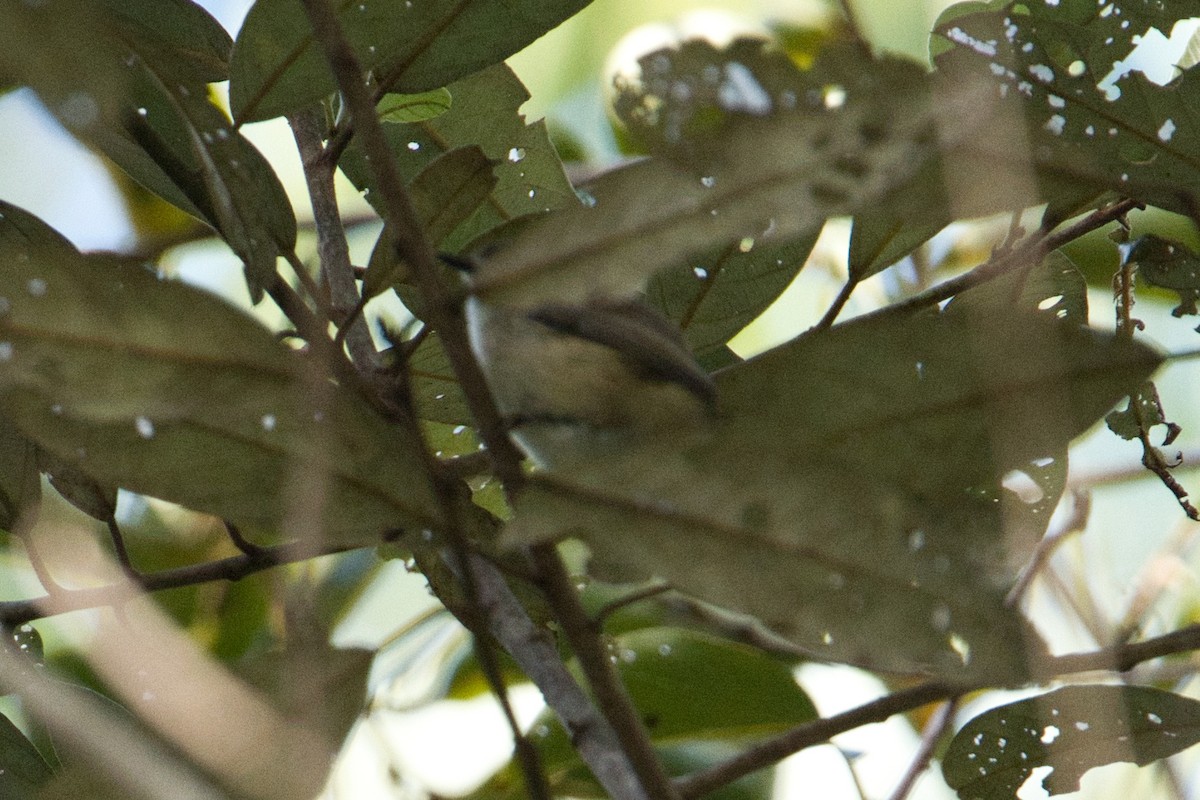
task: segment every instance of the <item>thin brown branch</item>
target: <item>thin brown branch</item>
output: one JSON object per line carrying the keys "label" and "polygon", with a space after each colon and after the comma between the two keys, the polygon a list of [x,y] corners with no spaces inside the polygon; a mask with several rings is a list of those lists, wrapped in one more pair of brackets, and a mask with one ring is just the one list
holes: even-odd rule
{"label": "thin brown branch", "polygon": [[361,314],[355,313],[362,300],[358,290],[345,232],[337,202],[334,180],[336,165],[323,159],[324,118],[320,109],[310,109],[293,115],[289,119],[302,163],[316,227],[322,279],[328,288],[335,323],[340,326],[339,338],[345,340],[353,362],[362,371],[370,371],[374,366],[376,352],[369,330]]}
{"label": "thin brown branch", "polygon": [[290,543],[261,549],[257,554],[246,554],[140,575],[136,579],[81,589],[58,588],[38,598],[0,602],[0,625],[13,626],[48,617],[79,610],[107,607],[117,607],[145,593],[185,587],[218,581],[236,581],[251,575],[277,566],[309,560],[316,556],[345,552],[348,548],[336,548],[315,552],[309,547]]}
{"label": "thin brown branch", "polygon": [[[493,461],[493,470],[511,489],[519,486],[523,477],[520,457],[507,434],[467,339],[460,300],[441,284],[440,272],[422,224],[412,204],[375,111],[375,103],[365,83],[364,72],[328,0],[302,0],[316,40],[332,70],[374,178],[384,220],[392,231],[398,254],[413,267],[415,280],[425,299],[427,322],[441,334],[443,347],[454,370]],[[446,474],[427,445],[421,451],[443,514],[443,533],[457,564],[457,570],[467,601],[458,611],[459,618],[474,635],[479,662],[508,722],[528,793],[536,800],[550,797],[538,755],[517,724],[488,631],[490,621],[481,604],[476,573],[470,563],[471,555],[467,540],[460,482]],[[424,441],[422,429],[410,418],[404,420],[419,440]]]}
{"label": "thin brown branch", "polygon": [[939,741],[951,724],[958,705],[958,698],[952,697],[938,708],[928,721],[922,733],[920,744],[909,765],[893,792],[889,795],[888,800],[906,800],[915,786],[917,779],[929,768],[929,764]]}
{"label": "thin brown branch", "polygon": [[844,308],[858,284],[858,279],[850,277],[842,287],[832,303],[820,320],[811,328],[810,332],[824,330],[832,326]]}
{"label": "thin brown branch", "polygon": [[611,723],[643,786],[651,798],[666,800],[677,796],[652,746],[645,726],[616,672],[601,631],[582,606],[574,583],[556,550],[546,546],[533,549],[532,557],[541,579],[541,586],[556,614],[564,634],[573,651],[602,711]]}
{"label": "thin brown branch", "polygon": [[987,261],[964,274],[948,280],[904,300],[866,314],[862,318],[888,317],[906,314],[936,305],[966,290],[987,282],[1021,265],[1039,260],[1060,247],[1108,224],[1120,220],[1131,211],[1142,206],[1137,200],[1123,199],[1105,208],[1097,210],[1061,230],[1051,233],[1040,231],[1033,234],[1022,244],[1002,253],[996,253]]}
{"label": "thin brown branch", "polygon": [[106,521],[106,525],[108,530],[116,559],[123,571],[135,581],[140,578],[140,574],[133,564],[118,523],[115,517],[110,515]]}
{"label": "thin brown branch", "polygon": [[669,583],[658,581],[640,589],[631,592],[606,604],[595,613],[593,625],[598,629],[602,629],[608,618],[617,612],[629,606],[647,599],[659,596],[673,589]]}
{"label": "thin brown branch", "polygon": [[686,800],[700,797],[755,771],[774,765],[784,758],[809,747],[825,743],[834,736],[870,723],[881,722],[896,714],[910,711],[933,702],[950,699],[964,693],[965,687],[941,681],[932,681],[907,689],[898,691],[840,714],[807,723],[752,747],[745,752],[721,764],[688,775],[675,781],[680,797]]}

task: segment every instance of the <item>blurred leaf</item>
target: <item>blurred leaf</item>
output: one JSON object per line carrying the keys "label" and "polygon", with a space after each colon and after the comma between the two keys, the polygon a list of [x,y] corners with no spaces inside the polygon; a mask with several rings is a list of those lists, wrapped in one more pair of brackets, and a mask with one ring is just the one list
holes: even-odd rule
{"label": "blurred leaf", "polygon": [[120,67],[120,57],[124,49],[107,35],[109,19],[97,5],[89,0],[49,0],[34,3],[10,1],[3,5],[3,22],[0,26],[0,84],[28,85],[37,93],[49,111],[65,126],[77,135],[86,137],[90,131],[116,119],[125,91],[125,78]]}
{"label": "blurred leaf", "polygon": [[996,483],[1008,470],[1059,452],[1159,363],[1156,354],[1140,346],[1071,327],[1043,315],[1012,312],[965,321],[960,315],[896,317],[846,324],[777,349],[717,374],[722,420],[708,434],[670,437],[535,477],[515,505],[507,541],[529,542],[578,533],[592,548],[599,577],[631,580],[655,573],[685,593],[754,616],[820,657],[892,671],[1013,678],[1028,670],[1023,642],[1031,633],[1002,600],[1012,576],[1000,508],[978,489]]}
{"label": "blurred leaf", "polygon": [[674,49],[656,51],[639,58],[637,74],[618,74],[614,80],[613,111],[630,132],[648,151],[687,157],[704,148],[738,117],[762,117],[806,102],[805,94],[811,89],[819,93],[821,87],[812,85],[783,52],[769,49],[767,41],[757,38],[740,38],[721,48],[703,39],[686,40]]}
{"label": "blurred leaf", "polygon": [[[769,230],[776,241],[785,242],[811,237],[829,216],[857,213],[904,185],[945,148],[968,138],[988,122],[987,107],[978,108],[979,89],[967,87],[941,93],[934,101],[926,74],[916,65],[890,60],[864,64],[858,52],[851,66],[831,58],[826,68],[835,75],[852,74],[854,82],[798,97],[794,105],[768,102],[768,116],[741,115],[731,119],[710,142],[690,142],[683,155],[701,150],[702,162],[652,159],[610,172],[587,187],[591,200],[586,206],[564,210],[532,224],[504,247],[483,261],[476,280],[477,293],[491,302],[531,306],[595,293],[625,295],[636,291],[653,272],[743,237],[759,237]],[[662,50],[657,56],[670,60],[678,53]]]}
{"label": "blurred leaf", "polygon": [[1122,263],[1136,265],[1138,274],[1150,285],[1171,290],[1178,294],[1180,303],[1171,313],[1177,317],[1200,314],[1196,301],[1200,298],[1200,256],[1184,243],[1151,234],[1147,234],[1121,247]]}
{"label": "blurred leaf", "polygon": [[437,516],[415,443],[349,391],[314,392],[301,356],[286,349],[256,321],[211,295],[138,268],[117,267],[108,260],[63,253],[60,248],[22,247],[0,236],[0,257],[9,267],[0,274],[0,293],[7,311],[0,318],[0,386],[9,416],[27,437],[104,486],[120,485],[247,525],[274,529],[287,513],[293,492],[321,490],[325,535],[342,543],[369,542],[386,529],[404,525],[429,526]]}
{"label": "blurred leaf", "polygon": [[52,777],[53,773],[49,765],[42,757],[36,748],[6,716],[0,714],[0,796],[8,800],[36,800],[38,788],[44,784]]}
{"label": "blurred leaf", "polygon": [[[543,0],[514,3],[501,0],[460,0],[454,4],[431,0],[340,0],[335,5],[340,25],[364,69],[374,76],[376,84],[394,92],[417,93],[438,88],[504,60],[588,5],[589,0]],[[320,47],[314,42],[306,13],[298,0],[258,0],[249,12],[236,41],[231,68],[230,103],[238,124],[285,115],[334,92],[337,88]]]}
{"label": "blurred leaf", "polygon": [[[541,120],[527,125],[519,110],[530,95],[508,66],[500,64],[454,83],[448,89],[454,99],[452,107],[443,115],[419,123],[387,125],[384,130],[405,181],[412,181],[439,156],[457,148],[476,144],[494,164],[496,184],[488,199],[441,247],[455,253],[470,241],[510,219],[578,203]],[[360,149],[352,143],[338,164],[372,204],[376,204],[372,175]]]}
{"label": "blurred leaf", "polygon": [[0,530],[21,534],[27,532],[34,522],[41,497],[41,487],[37,449],[6,416],[0,414]]}
{"label": "blurred leaf", "polygon": [[268,626],[274,593],[270,580],[256,575],[228,584],[223,590],[215,621],[217,625],[216,634],[211,646],[212,653],[223,661],[232,662],[244,656],[257,643],[268,641],[269,630]]}
{"label": "blurred leaf", "polygon": [[728,244],[679,266],[656,274],[650,281],[646,293],[648,301],[679,326],[692,350],[702,361],[717,354],[729,340],[770,306],[790,284],[805,263],[819,232],[787,243],[777,243],[767,234],[760,240],[748,239]]}
{"label": "blurred leaf", "polygon": [[953,738],[942,761],[944,778],[963,800],[1015,800],[1017,792],[1038,767],[1054,768],[1037,786],[1055,795],[1079,790],[1081,776],[1092,768],[1121,761],[1144,765],[1166,758],[1200,741],[1200,702],[1151,687],[1092,685],[1068,687],[987,711],[967,723]]}
{"label": "blurred leaf", "polygon": [[996,3],[985,6],[966,4],[948,10],[936,26],[932,48],[939,74],[947,80],[993,86],[997,123],[957,152],[962,162],[946,166],[956,205],[993,191],[1001,183],[1037,181],[1041,197],[1062,208],[1059,217],[1106,189],[1181,213],[1192,213],[1194,188],[1200,177],[1192,155],[1200,144],[1200,135],[1186,121],[1186,109],[1194,104],[1200,84],[1200,71],[1186,71],[1166,86],[1155,85],[1136,69],[1111,85],[1106,77],[1152,26],[1168,33],[1176,21],[1200,15],[1200,3],[1190,0],[1169,3],[1135,2],[1100,4],[1075,1],[1058,3]]}
{"label": "blurred leaf", "polygon": [[402,94],[388,93],[377,103],[377,112],[382,122],[389,123],[414,123],[434,118],[444,113],[451,107],[452,99],[450,92],[444,88],[416,94]]}
{"label": "blurred leaf", "polygon": [[100,0],[123,41],[133,44],[142,57],[179,81],[187,83],[213,83],[228,80],[228,68],[233,43],[228,33],[203,7],[187,0]]}
{"label": "blurred leaf", "polygon": [[[480,205],[486,201],[497,182],[493,174],[494,165],[477,146],[468,146],[449,151],[431,162],[409,185],[410,199],[430,246],[436,248],[461,224],[473,215]],[[398,263],[392,233],[386,227],[380,235],[371,257],[363,283],[363,296],[368,298],[376,296],[396,283],[407,281],[407,270]]]}

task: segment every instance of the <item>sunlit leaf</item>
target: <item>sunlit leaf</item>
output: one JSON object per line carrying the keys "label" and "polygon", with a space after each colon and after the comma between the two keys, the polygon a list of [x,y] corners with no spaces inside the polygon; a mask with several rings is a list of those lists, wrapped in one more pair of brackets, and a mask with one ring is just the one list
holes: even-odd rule
{"label": "sunlit leaf", "polygon": [[389,123],[414,123],[437,117],[444,113],[450,108],[452,100],[450,92],[445,87],[417,94],[387,94],[377,103],[377,112],[382,122]]}
{"label": "sunlit leaf", "polygon": [[[342,29],[365,69],[373,74],[377,83],[391,91],[411,94],[435,89],[502,61],[586,6],[590,0],[548,0],[514,3],[497,0],[459,0],[450,4],[439,0],[338,0],[335,9]],[[302,4],[296,0],[259,0],[250,11],[237,38],[231,69],[230,101],[235,118],[241,123],[288,114],[334,92],[337,88],[320,47],[314,40]]]}
{"label": "sunlit leaf", "polygon": [[1068,687],[987,711],[971,720],[954,737],[941,764],[946,781],[963,800],[1015,800],[1018,791],[1037,767],[1053,767],[1053,771],[1042,777],[1039,785],[1052,795],[1078,791],[1080,778],[1090,769],[1116,762],[1132,762],[1141,766],[1168,757],[1200,741],[1200,702],[1151,687],[1093,685]]}
{"label": "sunlit leaf", "polygon": [[[752,648],[706,634],[674,628],[652,627],[613,636],[610,646],[619,675],[669,773],[679,775],[714,764],[737,753],[746,742],[776,734],[817,717],[816,709],[795,681],[790,666]],[[573,749],[570,738],[550,710],[546,710],[531,728],[552,787],[560,794],[585,797],[605,796]],[[515,767],[511,765],[490,783],[493,790],[503,785],[517,788]],[[730,792],[726,797],[756,797],[749,783]],[[705,745],[723,745],[708,750]]]}
{"label": "sunlit leaf", "polygon": [[119,485],[252,526],[275,529],[286,516],[294,492],[320,490],[324,535],[339,541],[371,541],[389,527],[432,524],[435,514],[415,446],[398,427],[389,425],[353,393],[332,388],[321,393],[305,383],[305,365],[254,320],[211,295],[138,268],[119,267],[105,259],[86,258],[54,248],[19,247],[0,236],[0,255],[8,266],[0,278],[4,312],[0,319],[0,380],[5,408],[20,431],[59,459],[105,486]]}

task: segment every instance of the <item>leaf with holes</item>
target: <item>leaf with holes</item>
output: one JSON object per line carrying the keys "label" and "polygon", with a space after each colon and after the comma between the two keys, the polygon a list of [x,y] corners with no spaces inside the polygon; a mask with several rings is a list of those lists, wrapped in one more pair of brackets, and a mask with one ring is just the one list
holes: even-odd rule
{"label": "leaf with holes", "polygon": [[1061,3],[1002,3],[984,7],[968,3],[949,9],[936,25],[932,45],[939,76],[948,83],[992,85],[997,124],[956,151],[951,194],[960,208],[971,196],[990,193],[1002,182],[1037,182],[1039,195],[1061,209],[1058,216],[1107,190],[1190,215],[1194,188],[1200,177],[1192,154],[1200,147],[1200,135],[1190,123],[1190,111],[1200,93],[1200,71],[1187,70],[1163,87],[1151,82],[1142,72],[1121,73],[1116,68],[1151,27],[1169,32],[1174,23],[1200,14],[1197,0],[1166,3],[1129,0],[1101,4],[1075,0]]}
{"label": "leaf with holes", "polygon": [[908,182],[944,148],[988,124],[987,113],[974,114],[979,91],[970,87],[931,98],[929,81],[919,69],[900,69],[890,60],[865,64],[855,59],[856,80],[835,103],[817,95],[798,99],[794,108],[772,106],[768,116],[740,115],[722,127],[715,140],[704,143],[702,161],[684,164],[668,158],[649,159],[606,174],[587,187],[590,200],[587,206],[562,210],[532,224],[483,261],[475,281],[477,294],[492,303],[528,306],[598,294],[634,294],[653,273],[744,237],[759,237],[768,228],[777,242],[785,242],[813,235],[830,215],[855,214]]}
{"label": "leaf with holes", "polygon": [[1121,247],[1122,263],[1136,265],[1138,275],[1150,285],[1171,290],[1178,294],[1180,303],[1171,313],[1177,317],[1200,314],[1196,303],[1200,296],[1200,256],[1183,243],[1149,233]]}
{"label": "leaf with holes", "polygon": [[[543,0],[515,3],[503,0],[339,0],[334,5],[341,27],[364,69],[373,74],[376,84],[390,91],[411,94],[436,89],[504,60],[588,5],[591,0]],[[322,49],[314,40],[303,5],[297,0],[259,0],[251,9],[236,40],[231,67],[230,102],[234,117],[241,123],[272,118],[296,111],[337,90]]]}
{"label": "leaf with holes", "polygon": [[943,776],[962,800],[1012,800],[1037,767],[1050,767],[1054,770],[1041,779],[1041,787],[1053,795],[1079,790],[1081,776],[1092,768],[1116,762],[1132,762],[1142,766],[1167,757],[1200,742],[1200,702],[1151,687],[1094,685],[1068,687],[987,711],[967,723],[953,738],[942,761]]}

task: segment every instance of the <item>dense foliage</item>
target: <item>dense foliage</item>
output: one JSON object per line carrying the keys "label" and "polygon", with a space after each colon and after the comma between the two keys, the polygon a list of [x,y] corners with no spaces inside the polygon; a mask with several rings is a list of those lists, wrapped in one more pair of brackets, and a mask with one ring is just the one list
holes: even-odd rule
{"label": "dense foliage", "polygon": [[[257,0],[235,40],[190,0],[0,0],[0,88],[28,87],[71,133],[132,180],[130,192],[177,212],[174,230],[127,253],[84,253],[27,210],[0,201],[0,527],[42,586],[40,594],[1,599],[0,686],[16,700],[0,721],[0,793],[2,797],[297,798],[316,796],[349,729],[368,720],[395,669],[395,645],[373,654],[330,647],[329,633],[388,560],[422,573],[441,606],[396,634],[408,660],[436,661],[434,696],[466,696],[532,680],[548,705],[526,737],[512,720],[516,755],[474,797],[768,797],[773,764],[842,731],[986,690],[1072,684],[975,715],[954,735],[945,712],[929,723],[929,752],[962,800],[1011,799],[1031,775],[1053,794],[1074,790],[1086,770],[1114,762],[1155,763],[1199,741],[1200,705],[1167,682],[1139,686],[1134,667],[1200,648],[1200,630],[1189,626],[1142,639],[1135,624],[1103,648],[1067,655],[1023,605],[1052,545],[1081,523],[1050,524],[1055,510],[1079,507],[1068,488],[1068,445],[1099,422],[1143,446],[1143,461],[1195,519],[1168,447],[1179,434],[1152,380],[1165,358],[1132,314],[1136,290],[1177,293],[1176,316],[1196,315],[1200,284],[1192,223],[1200,222],[1193,69],[1160,86],[1138,73],[1107,77],[1143,34],[1200,14],[1200,1],[961,2],[944,13],[931,34],[932,68],[872,51],[850,21],[720,46],[697,40],[649,54],[613,85],[613,109],[634,160],[573,186],[546,127],[520,115],[528,94],[504,60],[588,4],[577,0]],[[509,440],[463,326],[465,298],[516,314],[639,295],[676,325],[716,386],[718,414],[710,427],[633,439],[545,469],[531,469]],[[797,278],[828,219],[852,218],[846,284],[822,320],[801,335],[748,359],[728,345]],[[901,261],[940,278],[930,241],[954,222],[1009,214],[1008,231],[970,269],[852,320],[837,322],[856,287]],[[241,261],[252,302],[276,305],[287,321],[278,331],[222,299],[164,275],[160,267],[178,240],[216,235]],[[792,676],[797,663],[849,664],[884,676],[896,690],[865,707],[823,719]],[[299,227],[281,183],[241,126],[286,116],[306,171],[314,224]],[[107,536],[88,586],[55,580],[55,527],[88,516]],[[103,608],[91,644],[46,660],[32,622],[85,608]],[[365,196],[379,220],[343,220],[332,192],[339,168]],[[1089,327],[1088,284],[1114,287],[1115,326]],[[375,325],[365,301],[394,293],[412,316],[404,327]],[[118,490],[198,512],[118,513]],[[1177,227],[1134,237],[1126,215],[1150,207]],[[428,627],[448,611],[471,636],[430,643]],[[378,237],[366,265],[351,264],[347,229]],[[474,260],[469,289],[447,262]],[[45,521],[61,499],[82,513]],[[296,242],[315,233],[316,259]]]}

